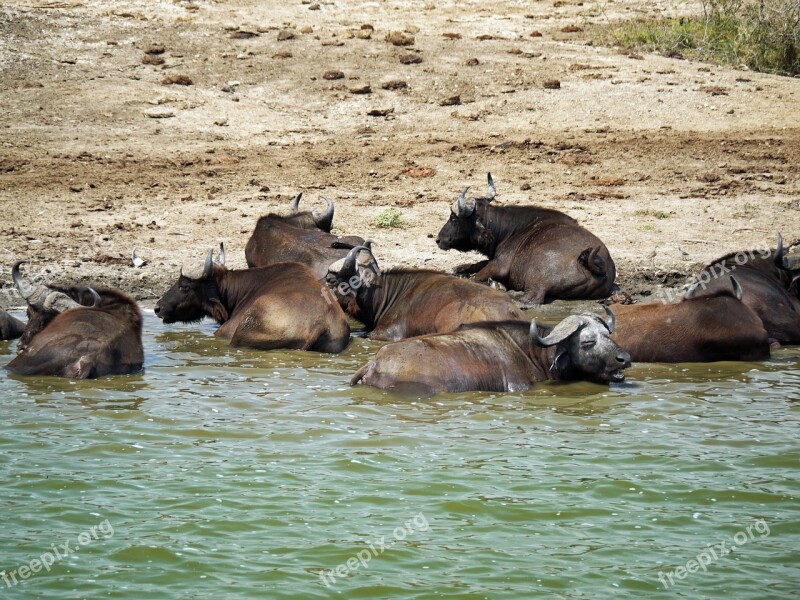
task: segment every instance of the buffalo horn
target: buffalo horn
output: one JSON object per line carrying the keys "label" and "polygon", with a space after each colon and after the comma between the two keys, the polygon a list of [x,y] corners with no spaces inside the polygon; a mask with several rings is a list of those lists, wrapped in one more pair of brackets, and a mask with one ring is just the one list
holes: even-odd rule
{"label": "buffalo horn", "polygon": [[47,296],[49,290],[45,286],[40,284],[35,286],[27,282],[20,273],[20,265],[27,264],[27,260],[17,260],[12,268],[12,278],[18,290],[27,303],[35,306],[43,303]]}
{"label": "buffalo horn", "polygon": [[293,213],[297,213],[299,209],[299,204],[302,198],[303,194],[302,192],[301,192],[293,198],[290,204],[290,208]]}
{"label": "buffalo horn", "polygon": [[485,198],[489,201],[493,200],[496,196],[497,192],[495,183],[490,172],[487,175],[488,186],[489,190],[489,195]]}
{"label": "buffalo horn", "polygon": [[543,338],[539,336],[535,318],[531,323],[530,333],[534,344],[540,347],[547,347],[555,345],[566,339],[578,331],[586,325],[585,317],[574,315],[567,317],[554,327],[552,331],[547,337]]}
{"label": "buffalo horn", "polygon": [[324,212],[314,211],[311,213],[315,223],[319,228],[326,229],[330,229],[333,221],[334,211],[334,204],[332,200],[326,197],[321,198],[326,201],[327,206]]}
{"label": "buffalo horn", "polygon": [[132,263],[136,269],[137,268],[144,266],[147,262],[139,256],[137,252],[135,246],[132,250],[131,257]]}
{"label": "buffalo horn", "polygon": [[607,317],[605,322],[610,334],[613,333],[615,328],[616,321],[615,316],[613,312],[609,306],[604,305],[604,309],[606,313]]}
{"label": "buffalo horn", "polygon": [[212,276],[213,270],[213,250],[210,250],[208,254],[206,259],[202,276],[202,279],[208,279]]}
{"label": "buffalo horn", "polygon": [[780,269],[784,269],[787,267],[784,263],[784,256],[785,254],[782,235],[779,231],[778,236],[778,243],[777,248],[775,252],[775,256],[774,261],[776,266]]}
{"label": "buffalo horn", "polygon": [[703,282],[697,281],[688,287],[688,288],[684,294],[684,299],[689,299],[693,298],[699,289]]}
{"label": "buffalo horn", "polygon": [[466,195],[471,186],[467,186],[462,192],[454,204],[453,211],[457,216],[462,218],[471,216],[475,209],[475,205],[469,206],[466,197]]}
{"label": "buffalo horn", "polygon": [[734,296],[740,301],[742,300],[743,292],[741,285],[735,277],[731,276],[730,279],[732,284]]}
{"label": "buffalo horn", "polygon": [[224,246],[224,242],[220,242],[219,249],[220,247],[218,262],[220,265],[225,266],[226,259]]}

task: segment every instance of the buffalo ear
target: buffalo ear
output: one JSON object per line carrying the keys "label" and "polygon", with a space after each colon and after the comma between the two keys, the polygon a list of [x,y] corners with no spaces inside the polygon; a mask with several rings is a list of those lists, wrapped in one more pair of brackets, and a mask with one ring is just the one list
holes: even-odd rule
{"label": "buffalo ear", "polygon": [[225,306],[217,299],[211,300],[211,308],[210,312],[213,319],[219,323],[225,323],[229,318],[229,314]]}
{"label": "buffalo ear", "polygon": [[562,372],[566,370],[570,363],[569,353],[565,345],[559,345],[556,349],[551,367],[551,371],[556,372]]}
{"label": "buffalo ear", "polygon": [[363,284],[368,287],[371,285],[380,285],[381,277],[382,273],[372,253],[368,248],[365,248],[357,254],[356,267],[357,273]]}

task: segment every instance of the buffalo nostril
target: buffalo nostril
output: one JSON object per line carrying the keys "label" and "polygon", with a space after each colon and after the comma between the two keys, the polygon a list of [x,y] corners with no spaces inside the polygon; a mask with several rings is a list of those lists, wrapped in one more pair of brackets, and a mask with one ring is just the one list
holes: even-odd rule
{"label": "buffalo nostril", "polygon": [[631,358],[629,354],[630,353],[624,352],[619,354],[616,356],[618,362],[627,367],[630,366],[631,362]]}
{"label": "buffalo nostril", "polygon": [[156,305],[154,309],[154,313],[157,315],[159,315],[161,309],[160,306]]}

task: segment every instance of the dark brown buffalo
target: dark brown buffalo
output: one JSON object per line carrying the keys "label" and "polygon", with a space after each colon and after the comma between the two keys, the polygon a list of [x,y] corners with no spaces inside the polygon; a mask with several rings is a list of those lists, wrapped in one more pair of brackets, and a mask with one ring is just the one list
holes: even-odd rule
{"label": "dark brown buffalo", "polygon": [[650,303],[630,305],[613,305],[617,326],[613,336],[619,345],[629,352],[634,362],[708,362],[728,360],[763,360],[770,357],[770,348],[768,335],[757,315],[742,300],[742,289],[736,278],[730,277],[728,281],[731,288],[702,293],[698,284],[689,289],[681,302],[669,304],[663,303]]}
{"label": "dark brown buffalo", "polygon": [[25,323],[9,314],[4,310],[0,308],[0,340],[5,341],[19,338],[22,334],[25,327]]}
{"label": "dark brown buffalo", "polygon": [[220,324],[216,335],[230,340],[230,345],[267,350],[279,348],[298,349],[337,353],[343,350],[349,342],[349,324],[342,310],[308,267],[297,263],[281,263],[267,267],[244,270],[228,270],[222,265],[213,263],[211,251],[201,272],[189,275],[181,274],[177,282],[164,294],[155,307],[155,314],[166,323],[198,321],[208,315]]}
{"label": "dark brown buffalo", "polygon": [[19,270],[22,260],[13,265],[12,274],[16,285],[28,304],[28,322],[19,343],[18,355],[6,366],[9,371],[23,375],[48,375],[82,379],[114,375],[135,373],[141,370],[144,360],[142,341],[142,315],[135,301],[120,291],[108,288],[64,287],[33,285],[24,280]]}
{"label": "dark brown buffalo", "polygon": [[800,344],[800,295],[798,295],[798,283],[800,283],[800,269],[791,269],[785,255],[782,236],[778,233],[778,245],[776,249],[743,251],[726,255],[706,267],[694,278],[704,292],[712,292],[731,288],[731,277],[734,272],[744,291],[742,301],[758,315],[769,335],[771,341],[783,344]]}
{"label": "dark brown buffalo", "polygon": [[346,258],[331,266],[327,281],[345,311],[365,325],[371,339],[393,341],[420,335],[453,331],[464,324],[485,321],[524,319],[524,315],[506,293],[444,273],[406,268],[381,271],[368,247],[362,246],[352,250]]}
{"label": "dark brown buffalo", "polygon": [[595,236],[567,215],[559,211],[531,206],[509,206],[499,207],[491,204],[497,193],[492,177],[488,174],[489,193],[486,197],[466,198],[466,188],[453,205],[450,218],[440,231],[436,241],[442,250],[455,249],[461,251],[477,250],[490,259],[456,270],[461,273],[476,273],[475,280],[486,281],[490,278],[506,285],[508,289],[525,291],[522,302],[536,304],[558,299],[601,299],[609,296],[616,276],[615,266],[605,245]]}
{"label": "dark brown buffalo", "polygon": [[467,325],[451,333],[422,336],[386,345],[378,351],[376,357],[354,375],[351,384],[363,383],[381,388],[391,388],[428,394],[473,390],[507,392],[525,391],[537,382],[549,380],[586,380],[603,383],[624,381],[624,370],[630,366],[630,356],[609,337],[613,327],[613,316],[606,322],[596,315],[586,314],[567,317],[542,338],[535,322],[495,322]]}
{"label": "dark brown buffalo", "polygon": [[294,199],[291,206],[293,212],[286,216],[271,214],[261,217],[245,247],[245,257],[249,267],[264,267],[283,262],[296,262],[309,266],[317,275],[318,279],[324,278],[329,265],[347,255],[350,249],[364,243],[364,239],[356,236],[337,236],[330,234],[334,208],[333,202],[327,198],[328,208],[324,213],[306,211],[298,212],[298,206],[302,193]]}

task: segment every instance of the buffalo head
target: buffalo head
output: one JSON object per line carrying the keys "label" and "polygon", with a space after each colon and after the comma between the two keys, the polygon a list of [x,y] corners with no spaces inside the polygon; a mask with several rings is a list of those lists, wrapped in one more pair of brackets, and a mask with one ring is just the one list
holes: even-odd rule
{"label": "buffalo head", "polygon": [[381,271],[371,251],[372,242],[368,239],[363,246],[359,246],[352,248],[346,257],[330,265],[326,279],[326,284],[333,292],[340,305],[347,311],[348,307],[353,308],[359,291],[367,289],[372,286],[380,284]]}
{"label": "buffalo head", "polygon": [[450,217],[438,234],[436,242],[440,249],[445,250],[453,249],[461,251],[469,251],[485,243],[485,238],[492,235],[479,218],[477,207],[480,202],[487,205],[496,197],[496,187],[490,172],[487,176],[489,191],[488,196],[467,198],[467,193],[471,187],[466,187],[453,204]]}
{"label": "buffalo head", "polygon": [[531,324],[531,336],[533,344],[543,348],[555,346],[556,348],[551,370],[555,371],[567,378],[581,378],[603,383],[625,381],[624,369],[631,366],[631,357],[610,337],[614,329],[615,321],[613,313],[608,307],[604,307],[609,318],[605,320],[594,314],[572,315],[563,320],[544,338],[539,336],[535,319]]}
{"label": "buffalo head", "polygon": [[287,222],[303,228],[311,228],[315,227],[330,234],[332,227],[335,207],[332,200],[323,196],[322,199],[326,202],[326,206],[325,210],[299,211],[299,204],[304,194],[301,193],[294,197],[290,205],[291,214],[286,217]]}
{"label": "buffalo head", "polygon": [[177,322],[193,322],[202,320],[207,315],[220,322],[227,320],[228,314],[220,299],[218,285],[214,275],[213,250],[210,250],[202,268],[197,268],[184,275],[182,270],[177,281],[160,299],[154,309],[155,314],[166,324]]}

